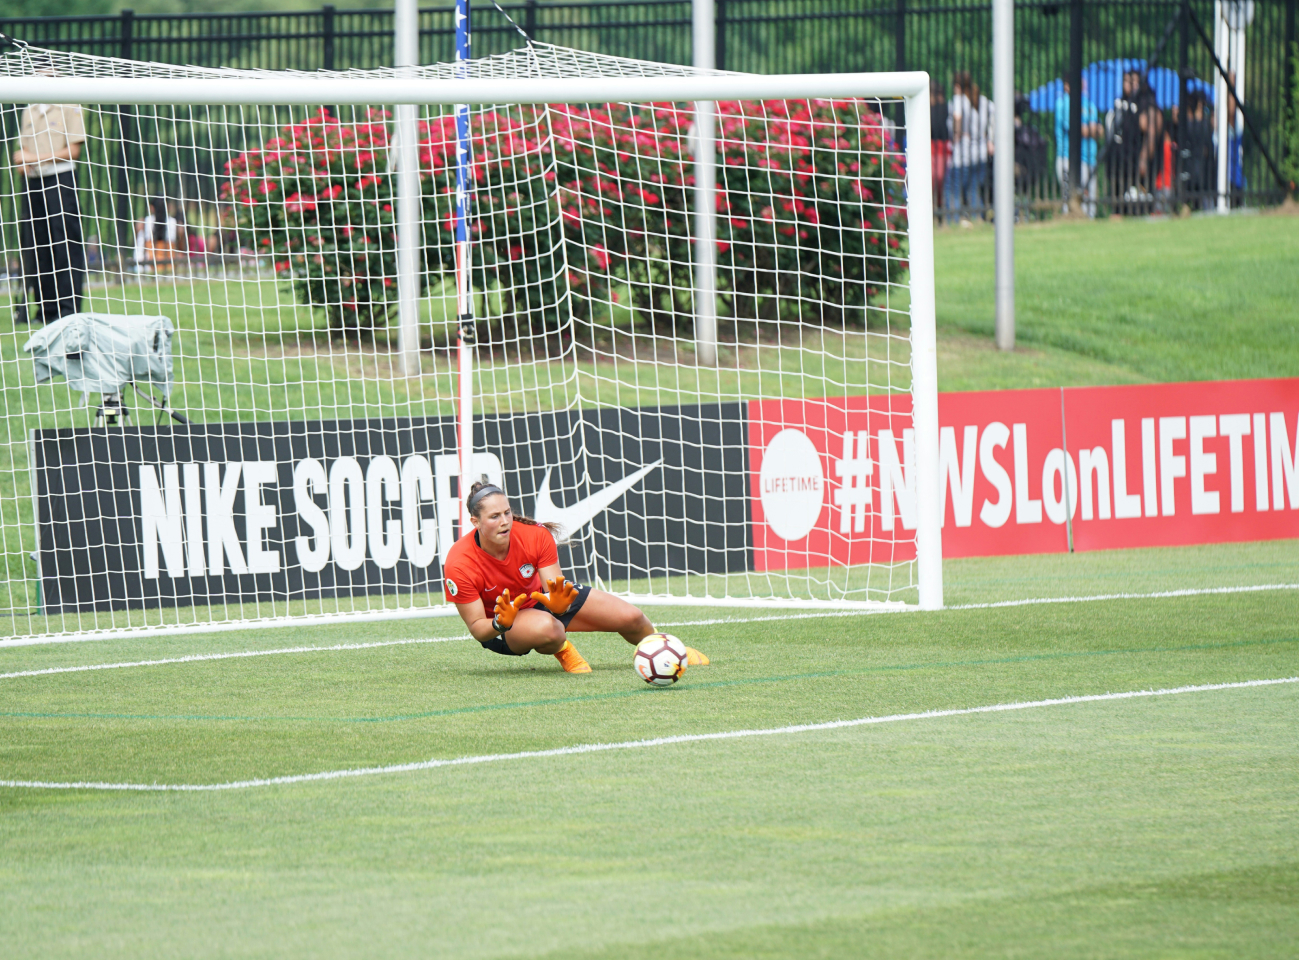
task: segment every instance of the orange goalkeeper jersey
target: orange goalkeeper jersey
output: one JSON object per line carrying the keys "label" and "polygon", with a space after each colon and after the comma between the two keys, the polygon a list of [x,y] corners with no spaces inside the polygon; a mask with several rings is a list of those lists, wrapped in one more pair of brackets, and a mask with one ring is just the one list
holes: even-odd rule
{"label": "orange goalkeeper jersey", "polygon": [[451,603],[466,604],[480,598],[488,615],[494,610],[497,598],[508,588],[513,598],[521,594],[529,597],[523,608],[535,606],[537,601],[530,599],[531,592],[544,589],[539,570],[558,563],[556,544],[553,537],[544,526],[516,523],[511,526],[509,550],[504,560],[495,559],[478,544],[476,530],[461,538],[450,550],[443,572],[446,599]]}

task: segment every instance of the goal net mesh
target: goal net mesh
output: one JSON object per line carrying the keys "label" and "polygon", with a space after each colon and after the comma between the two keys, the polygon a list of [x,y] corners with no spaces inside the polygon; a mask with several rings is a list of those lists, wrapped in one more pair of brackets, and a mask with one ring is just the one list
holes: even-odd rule
{"label": "goal net mesh", "polygon": [[[419,373],[407,376],[398,357],[397,152],[391,106],[3,104],[6,144],[38,158],[6,168],[0,186],[4,255],[0,536],[6,580],[0,590],[9,638],[348,615],[446,612],[440,562],[459,535],[458,380],[454,224],[457,138],[453,107],[420,107]],[[592,103],[471,107],[471,282],[475,334],[473,473],[505,486],[517,511],[562,524],[561,562],[570,577],[623,595],[692,601],[915,601],[916,574],[907,233],[901,101],[872,99],[742,101],[716,104],[717,363],[698,362],[694,103],[599,102],[601,78],[692,76],[695,70],[534,44],[502,56],[415,68],[402,76],[516,78],[574,77],[590,81]],[[287,76],[123,61],[20,47],[0,57],[0,79],[29,76],[225,79]],[[358,86],[398,71],[349,71]],[[53,153],[85,133],[72,163]]]}

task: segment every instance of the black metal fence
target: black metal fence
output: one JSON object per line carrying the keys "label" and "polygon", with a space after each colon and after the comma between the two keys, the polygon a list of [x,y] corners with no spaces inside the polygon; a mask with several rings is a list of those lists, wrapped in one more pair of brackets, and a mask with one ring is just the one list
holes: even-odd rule
{"label": "black metal fence", "polygon": [[[1210,203],[1217,192],[1215,162],[1208,180],[1190,178],[1177,138],[1187,139],[1187,128],[1172,108],[1186,87],[1213,90],[1215,72],[1212,39],[1213,0],[1018,0],[1015,11],[1017,112],[1020,118],[1017,185],[1021,210],[1043,213],[1061,208],[1063,191],[1055,160],[1069,149],[1057,140],[1055,113],[1059,80],[1080,67],[1094,89],[1084,90],[1107,129],[1094,165],[1098,212],[1142,213]],[[760,73],[915,69],[928,71],[949,95],[953,72],[965,69],[984,92],[991,90],[991,4],[946,1],[927,6],[908,0],[715,0],[717,66]],[[0,20],[0,30],[37,46],[138,60],[248,68],[341,69],[390,65],[393,57],[393,13],[386,10],[342,10],[328,5],[317,11],[269,13],[104,16]],[[1285,117],[1288,109],[1297,0],[1254,0],[1243,86],[1250,129],[1232,137],[1231,202],[1236,205],[1277,202],[1285,192],[1274,169],[1283,162]],[[691,5],[689,0],[633,0],[593,2],[529,0],[501,5],[531,38],[599,53],[678,63],[691,59]],[[1125,61],[1136,61],[1157,87],[1160,134],[1139,182],[1118,168],[1107,117]],[[494,6],[481,1],[474,7],[474,54],[483,57],[519,46],[518,31]],[[453,58],[453,6],[420,10],[420,56],[424,63]],[[978,215],[988,201],[986,184],[967,199]]]}

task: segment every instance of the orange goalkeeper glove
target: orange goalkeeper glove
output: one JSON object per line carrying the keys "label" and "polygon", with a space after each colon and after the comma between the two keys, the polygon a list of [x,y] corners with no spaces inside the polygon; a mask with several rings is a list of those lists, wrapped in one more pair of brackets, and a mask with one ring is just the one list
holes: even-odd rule
{"label": "orange goalkeeper glove", "polygon": [[519,611],[527,600],[527,596],[522,593],[512,602],[509,589],[505,589],[502,595],[497,597],[492,625],[499,633],[504,633],[512,627]]}
{"label": "orange goalkeeper glove", "polygon": [[567,612],[578,595],[578,590],[576,586],[562,577],[557,577],[547,582],[549,595],[540,591],[535,591],[531,594],[532,598],[545,607],[556,616],[560,616]]}

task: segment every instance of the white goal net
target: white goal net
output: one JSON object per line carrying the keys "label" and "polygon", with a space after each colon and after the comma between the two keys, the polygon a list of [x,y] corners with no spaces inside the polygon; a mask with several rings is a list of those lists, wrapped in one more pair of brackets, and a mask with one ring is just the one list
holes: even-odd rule
{"label": "white goal net", "polygon": [[569,576],[643,602],[941,605],[927,86],[924,74],[752,77],[600,56],[540,44],[468,63],[336,74],[210,70],[64,54],[16,44],[0,58],[0,102],[10,163],[0,182],[6,286],[1,292],[0,526],[2,643],[58,635],[444,613],[440,563],[461,531],[461,473],[503,485],[519,511],[563,526],[561,560]]}

